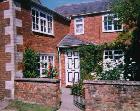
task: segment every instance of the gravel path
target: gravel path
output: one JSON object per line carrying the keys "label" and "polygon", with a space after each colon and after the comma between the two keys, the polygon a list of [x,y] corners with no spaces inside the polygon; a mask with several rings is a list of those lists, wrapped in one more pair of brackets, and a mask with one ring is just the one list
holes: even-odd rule
{"label": "gravel path", "polygon": [[71,92],[69,88],[62,88],[62,95],[61,99],[62,103],[60,109],[57,111],[81,111],[81,110],[77,108],[77,107],[73,105],[73,96],[69,94],[71,93]]}

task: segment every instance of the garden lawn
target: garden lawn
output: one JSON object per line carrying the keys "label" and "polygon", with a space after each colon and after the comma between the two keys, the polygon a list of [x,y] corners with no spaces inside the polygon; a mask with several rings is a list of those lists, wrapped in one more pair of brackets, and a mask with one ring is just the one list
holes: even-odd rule
{"label": "garden lawn", "polygon": [[4,111],[6,111],[7,109],[7,111],[11,110],[18,111],[56,111],[50,108],[47,108],[41,105],[34,104],[24,103],[20,101],[12,101],[9,105]]}

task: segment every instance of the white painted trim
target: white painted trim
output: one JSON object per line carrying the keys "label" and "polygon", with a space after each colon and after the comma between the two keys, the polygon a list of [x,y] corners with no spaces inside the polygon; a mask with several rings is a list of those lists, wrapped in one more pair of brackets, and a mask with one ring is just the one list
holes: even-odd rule
{"label": "white painted trim", "polygon": [[[47,69],[48,67],[48,56],[52,56],[53,58],[53,67],[55,67],[55,54],[48,54],[50,53],[43,54],[45,53],[41,54],[40,52],[40,58],[39,56],[40,59],[39,64],[41,62],[42,58],[41,60],[41,56],[47,56],[47,60],[44,62],[47,62]],[[43,75],[41,70],[42,68],[41,69],[41,64],[40,64],[40,68],[39,69],[40,73],[40,77],[45,77],[47,76]],[[45,67],[45,69],[46,69],[46,68]]]}
{"label": "white painted trim", "polygon": [[65,57],[64,55],[65,59],[65,85],[69,84],[66,82],[68,81],[67,78],[68,80],[67,75],[67,51],[65,51]]}
{"label": "white painted trim", "polygon": [[62,78],[62,74],[60,73],[62,73],[61,69],[62,71],[61,62],[61,53],[59,47],[58,49],[58,53],[59,65],[59,73],[60,85],[61,88],[62,84],[62,80],[61,82]]}
{"label": "white painted trim", "polygon": [[112,24],[112,30],[105,30],[104,25],[104,17],[111,15],[111,16],[115,14],[105,14],[103,15],[102,16],[102,32],[109,32],[107,33],[111,32],[109,33],[114,32],[119,32],[123,31],[123,25],[122,23],[122,28],[119,30],[114,30],[114,24]]}
{"label": "white painted trim", "polygon": [[[84,24],[84,17],[76,17],[74,20],[74,31],[75,35],[79,35],[84,34],[85,29]],[[78,24],[82,24],[83,26],[83,31],[80,33],[76,32],[76,25]],[[82,18],[82,22],[81,23],[77,23],[76,20],[80,18],[81,20]]]}
{"label": "white painted trim", "polygon": [[[74,76],[74,72],[74,71],[79,73],[79,80],[81,78],[80,71],[80,56],[78,50],[77,53],[78,51],[78,56],[77,57],[73,55],[73,52],[77,51],[75,50],[70,49],[70,50],[65,51],[65,75],[66,87],[68,85],[72,85],[72,83],[70,82],[68,82],[68,71],[71,70],[71,71],[73,74],[72,76]],[[66,69],[69,67],[67,67],[68,65],[68,59],[67,52],[70,52],[68,51],[72,52],[72,57],[70,58],[75,58],[73,57],[78,58],[79,62],[78,66],[79,64],[79,68],[76,69],[76,67],[75,69],[73,65],[73,69]],[[73,79],[74,78],[72,78],[72,79]]]}
{"label": "white painted trim", "polygon": [[[32,31],[35,32],[42,33],[43,34],[52,35],[53,37],[54,33],[54,20],[53,15],[47,13],[43,11],[41,11],[41,10],[34,7],[32,7],[31,10],[31,17],[32,15],[32,10],[38,11],[39,15],[39,21],[38,26],[39,24],[39,29],[37,30],[33,29],[33,20],[32,23]],[[40,13],[42,13],[46,15],[47,16],[53,17],[52,18],[52,33],[48,33],[48,21],[46,17],[46,23],[47,24],[46,28],[46,32],[41,31],[40,18]]]}
{"label": "white painted trim", "polygon": [[73,17],[82,16],[86,16],[84,15],[88,16],[86,15],[97,14],[110,12],[110,10],[106,10],[106,11],[95,12],[97,11],[94,12],[82,14],[76,14],[70,15]]}

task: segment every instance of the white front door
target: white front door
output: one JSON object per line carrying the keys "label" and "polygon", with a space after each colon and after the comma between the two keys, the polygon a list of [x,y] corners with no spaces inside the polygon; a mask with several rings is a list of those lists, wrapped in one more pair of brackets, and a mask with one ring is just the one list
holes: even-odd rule
{"label": "white front door", "polygon": [[65,63],[66,67],[66,85],[72,85],[73,82],[78,82],[80,79],[80,65],[79,52],[78,51],[74,51],[70,50],[72,51],[67,51],[66,54],[66,58],[65,56],[66,65]]}

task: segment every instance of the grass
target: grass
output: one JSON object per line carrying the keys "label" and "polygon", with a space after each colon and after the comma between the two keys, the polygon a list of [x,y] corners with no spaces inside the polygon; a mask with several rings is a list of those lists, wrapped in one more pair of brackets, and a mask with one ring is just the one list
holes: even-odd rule
{"label": "grass", "polygon": [[12,101],[8,107],[5,109],[9,110],[22,111],[56,111],[50,108],[47,108],[41,105],[33,104],[25,103],[20,101],[14,100],[16,101]]}

